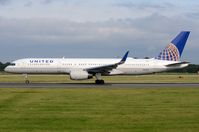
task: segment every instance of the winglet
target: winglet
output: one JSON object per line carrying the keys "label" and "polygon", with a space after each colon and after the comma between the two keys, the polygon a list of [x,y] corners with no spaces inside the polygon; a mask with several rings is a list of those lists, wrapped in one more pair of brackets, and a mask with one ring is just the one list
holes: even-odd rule
{"label": "winglet", "polygon": [[127,51],[120,62],[117,64],[121,64],[125,63],[126,60],[128,56],[129,52],[130,51]]}

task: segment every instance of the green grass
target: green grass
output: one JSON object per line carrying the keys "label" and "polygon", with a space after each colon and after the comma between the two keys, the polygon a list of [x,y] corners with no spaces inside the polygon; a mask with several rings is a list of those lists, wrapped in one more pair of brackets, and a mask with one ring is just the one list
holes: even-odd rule
{"label": "green grass", "polygon": [[[199,83],[199,75],[195,74],[156,74],[152,75],[134,76],[107,76],[102,78],[108,83],[188,83],[186,82],[193,83]],[[65,75],[31,75],[30,74],[29,79],[31,82],[48,82],[67,83],[79,83],[77,82],[84,83],[93,83],[95,80],[95,78],[90,80],[80,81],[74,81],[70,80],[69,76]],[[0,75],[0,82],[24,82],[24,78],[23,75],[3,74],[4,75]]]}
{"label": "green grass", "polygon": [[[132,89],[124,88],[117,88],[113,89],[109,88],[91,88],[89,89],[73,88],[61,89],[63,88],[45,89],[39,88],[35,89],[25,88],[18,88],[14,89],[10,88],[0,88],[0,132],[80,132],[143,132],[152,132],[156,131],[167,132],[186,132],[199,131],[199,88],[137,88]],[[189,82],[199,83],[199,75],[193,74],[155,74],[157,75],[135,76],[125,76],[103,77],[104,80],[109,83],[178,83],[182,82],[191,83]],[[67,75],[31,75],[30,78],[31,82],[47,82],[70,83],[93,83],[95,79],[83,81],[71,81]],[[1,74],[0,77],[0,82],[24,82],[23,75]]]}
{"label": "green grass", "polygon": [[111,89],[107,88],[99,89],[101,88],[93,89],[49,89],[12,89],[7,88],[3,89],[0,89],[0,131],[3,132],[55,132],[119,132],[149,132],[153,131],[170,132],[195,132],[199,131],[199,88],[163,88],[131,89],[121,88]]}

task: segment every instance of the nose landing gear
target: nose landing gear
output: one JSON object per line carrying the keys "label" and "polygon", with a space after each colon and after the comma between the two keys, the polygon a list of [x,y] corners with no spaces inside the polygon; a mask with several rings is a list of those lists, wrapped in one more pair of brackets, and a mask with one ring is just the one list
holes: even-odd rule
{"label": "nose landing gear", "polygon": [[24,76],[25,84],[29,84],[30,82],[28,79],[28,74],[23,74]]}

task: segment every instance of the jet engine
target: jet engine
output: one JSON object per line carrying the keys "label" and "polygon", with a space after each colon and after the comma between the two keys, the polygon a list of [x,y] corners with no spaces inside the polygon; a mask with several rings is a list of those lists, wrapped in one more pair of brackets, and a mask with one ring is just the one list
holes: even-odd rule
{"label": "jet engine", "polygon": [[70,73],[70,79],[73,80],[85,80],[93,78],[93,76],[86,71],[80,70],[72,70]]}

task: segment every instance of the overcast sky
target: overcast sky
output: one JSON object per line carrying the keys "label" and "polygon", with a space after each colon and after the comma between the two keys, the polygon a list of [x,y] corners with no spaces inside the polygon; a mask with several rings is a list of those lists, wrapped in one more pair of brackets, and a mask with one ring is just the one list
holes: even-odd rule
{"label": "overcast sky", "polygon": [[84,57],[121,57],[127,50],[131,51],[129,56],[142,58],[147,56],[152,57],[157,56],[162,49],[182,30],[187,30],[191,31],[190,37],[183,53],[182,60],[188,61],[199,64],[199,56],[198,52],[199,46],[199,4],[198,0],[143,0],[0,0],[0,61],[6,62],[21,58],[32,57]]}

